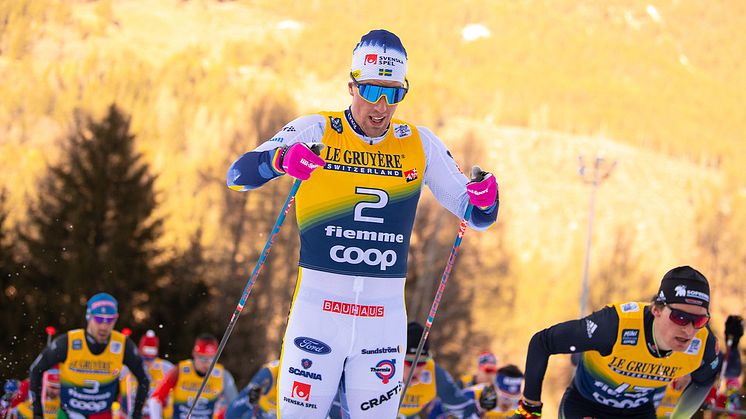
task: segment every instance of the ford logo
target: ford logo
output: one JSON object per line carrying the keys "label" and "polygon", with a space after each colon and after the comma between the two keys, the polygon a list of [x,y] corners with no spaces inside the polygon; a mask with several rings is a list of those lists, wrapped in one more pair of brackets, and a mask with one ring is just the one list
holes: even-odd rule
{"label": "ford logo", "polygon": [[295,346],[304,351],[309,353],[322,355],[331,353],[331,347],[324,343],[318,340],[306,337],[301,336],[294,339]]}

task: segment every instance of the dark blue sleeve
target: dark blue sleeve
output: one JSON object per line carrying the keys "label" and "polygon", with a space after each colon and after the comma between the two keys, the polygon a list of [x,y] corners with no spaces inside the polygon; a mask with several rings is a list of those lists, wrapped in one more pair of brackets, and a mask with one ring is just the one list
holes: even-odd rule
{"label": "dark blue sleeve", "polygon": [[708,394],[714,383],[721,368],[720,362],[721,358],[718,353],[717,348],[717,340],[710,330],[705,346],[705,351],[703,357],[701,366],[691,374],[692,381],[682,394],[672,417],[690,417],[697,411]]}
{"label": "dark blue sleeve", "polygon": [[51,368],[56,364],[64,362],[67,356],[68,334],[64,333],[53,340],[51,344],[44,348],[40,354],[31,365],[29,374],[30,380],[30,385],[29,390],[32,394],[34,416],[43,416],[43,409],[40,396],[42,388],[43,374],[45,371]]}
{"label": "dark blue sleeve", "polygon": [[247,388],[251,386],[258,386],[262,388],[262,394],[267,394],[273,387],[275,385],[273,377],[270,369],[265,367],[259,370],[252,378]]}
{"label": "dark blue sleeve", "polygon": [[[691,373],[692,382],[701,384],[705,384],[714,382],[716,376],[721,369],[720,360],[717,349],[717,339],[710,331],[705,344],[705,350],[700,367]],[[731,369],[729,365],[727,369]]]}
{"label": "dark blue sleeve", "polygon": [[604,356],[610,354],[616,341],[619,324],[619,318],[614,307],[609,306],[595,312],[584,318],[560,323],[536,333],[532,338],[529,344],[526,362],[525,372],[524,397],[530,400],[540,401],[543,381],[550,356],[554,354],[562,354],[583,352],[592,350],[597,351]]}
{"label": "dark blue sleeve", "polygon": [[243,191],[249,190],[257,188],[272,179],[282,175],[283,173],[279,172],[273,168],[272,161],[278,149],[272,150],[246,153],[233,162],[227,173],[227,185],[232,189]]}
{"label": "dark blue sleeve", "polygon": [[743,369],[740,351],[737,347],[733,347],[728,350],[727,362],[726,369],[723,373],[723,376],[727,378],[736,377],[740,377]]}
{"label": "dark blue sleeve", "polygon": [[428,419],[440,419],[445,416],[446,411],[444,411],[442,403],[440,399],[436,398],[432,403],[432,407],[427,416]]}
{"label": "dark blue sleeve", "polygon": [[271,372],[268,368],[264,367],[259,370],[252,378],[249,383],[230,404],[226,410],[225,415],[225,419],[236,419],[249,418],[253,412],[254,407],[249,401],[249,393],[250,389],[257,386],[262,388],[262,394],[267,394],[275,384]]}
{"label": "dark blue sleeve", "polygon": [[474,226],[478,228],[485,228],[495,223],[497,218],[499,206],[499,200],[496,200],[491,206],[484,209],[478,207],[474,207],[472,211],[472,216],[471,221]]}
{"label": "dark blue sleeve", "polygon": [[437,394],[444,410],[449,412],[460,413],[460,417],[467,418],[474,414],[478,414],[476,404],[474,400],[465,396],[448,372],[446,371],[437,364],[435,364],[435,375]]}
{"label": "dark blue sleeve", "polygon": [[129,337],[125,337],[125,352],[123,362],[136,378],[138,383],[136,394],[131,416],[133,418],[142,418],[142,409],[148,397],[150,386],[150,380],[145,368],[142,358],[138,355],[137,347]]}
{"label": "dark blue sleeve", "polygon": [[224,417],[226,419],[235,419],[248,418],[253,410],[253,406],[249,403],[248,396],[250,385],[248,385],[241,391],[235,399],[231,402],[226,410]]}

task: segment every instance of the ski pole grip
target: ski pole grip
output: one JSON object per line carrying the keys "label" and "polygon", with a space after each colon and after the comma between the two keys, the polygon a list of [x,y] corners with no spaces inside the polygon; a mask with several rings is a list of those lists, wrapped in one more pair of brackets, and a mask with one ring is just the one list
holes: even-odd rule
{"label": "ski pole grip", "polygon": [[318,156],[320,156],[321,150],[322,152],[325,147],[325,144],[321,143],[316,143],[308,147]]}
{"label": "ski pole grip", "polygon": [[483,171],[480,166],[476,165],[475,164],[472,168],[471,177],[471,182],[478,182],[483,181],[487,174],[487,172]]}

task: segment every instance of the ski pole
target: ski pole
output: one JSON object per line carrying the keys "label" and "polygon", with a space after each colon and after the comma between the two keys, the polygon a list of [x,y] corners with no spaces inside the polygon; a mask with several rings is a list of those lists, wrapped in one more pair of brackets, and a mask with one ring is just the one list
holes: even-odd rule
{"label": "ski pole", "polygon": [[[212,372],[243,309],[253,286],[268,256],[275,239],[286,216],[295,199],[296,194],[302,181],[300,179],[296,179],[293,184],[285,202],[280,212],[264,248],[243,291],[242,295],[232,315],[228,325],[220,342],[215,356],[212,361],[203,379],[199,389],[194,399],[186,416],[186,419],[190,419],[194,408],[198,402],[201,395]],[[318,155],[324,149],[324,144],[319,143],[311,146],[311,150]]]}
{"label": "ski pole", "polygon": [[241,297],[235,309],[225,332],[219,344],[216,355],[213,359],[206,373],[195,398],[191,405],[186,418],[189,419],[195,406],[196,405],[210,375],[215,366],[242,311],[253,286],[266,260],[274,241],[287,214],[294,201],[295,197],[302,180],[296,179],[281,210],[271,233],[249,279],[246,284]]}
{"label": "ski pole", "polygon": [[[399,407],[400,408],[407,390],[410,385],[418,359],[420,358],[423,348],[428,336],[443,294],[447,281],[449,277],[469,221],[473,210],[473,206],[470,202],[466,208],[464,216],[461,220],[456,239],[452,248],[445,268],[427,319],[416,351],[414,360],[410,369],[404,386],[400,394]],[[483,177],[482,170],[477,166],[472,167],[472,181],[480,181]]]}
{"label": "ski pole", "polygon": [[45,331],[47,335],[47,346],[49,346],[52,340],[52,338],[56,332],[56,328],[55,327],[50,325],[45,328]]}
{"label": "ski pole", "polygon": [[721,367],[721,371],[718,379],[716,395],[719,396],[723,395],[725,391],[722,387],[723,386],[724,378],[728,365],[728,361],[730,354],[730,349],[733,342],[733,338],[728,338],[726,344],[726,349],[723,363]]}

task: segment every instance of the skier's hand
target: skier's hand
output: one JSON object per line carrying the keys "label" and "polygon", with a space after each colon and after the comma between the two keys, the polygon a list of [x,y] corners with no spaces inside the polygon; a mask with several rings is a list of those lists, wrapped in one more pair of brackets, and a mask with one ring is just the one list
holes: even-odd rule
{"label": "skier's hand", "polygon": [[542,403],[535,405],[521,400],[517,409],[513,413],[510,419],[536,419],[541,418]]}
{"label": "skier's hand", "polygon": [[467,193],[469,197],[471,204],[479,208],[485,209],[491,206],[499,199],[498,194],[498,184],[493,174],[488,172],[482,171],[479,166],[474,166],[472,169],[472,179],[466,186]]}
{"label": "skier's hand", "polygon": [[260,399],[262,390],[260,386],[254,385],[250,387],[248,394],[248,400],[251,405],[255,405],[259,400]]}
{"label": "skier's hand", "polygon": [[738,346],[738,343],[744,334],[744,327],[743,318],[738,315],[729,315],[725,323],[725,329],[726,341],[732,338],[732,344],[734,348]]}
{"label": "skier's hand", "polygon": [[674,388],[673,389],[678,391],[682,390],[688,386],[691,382],[691,375],[688,374],[684,376],[673,380],[670,385]]}
{"label": "skier's hand", "polygon": [[488,411],[492,410],[496,407],[497,403],[497,394],[494,385],[490,384],[490,385],[484,387],[478,400],[480,409],[483,411]]}
{"label": "skier's hand", "polygon": [[278,151],[277,164],[277,168],[295,178],[302,180],[306,180],[310,177],[312,172],[318,168],[324,166],[325,161],[316,154],[315,150],[322,150],[323,144],[318,145],[316,144],[296,143],[288,147],[284,147]]}

